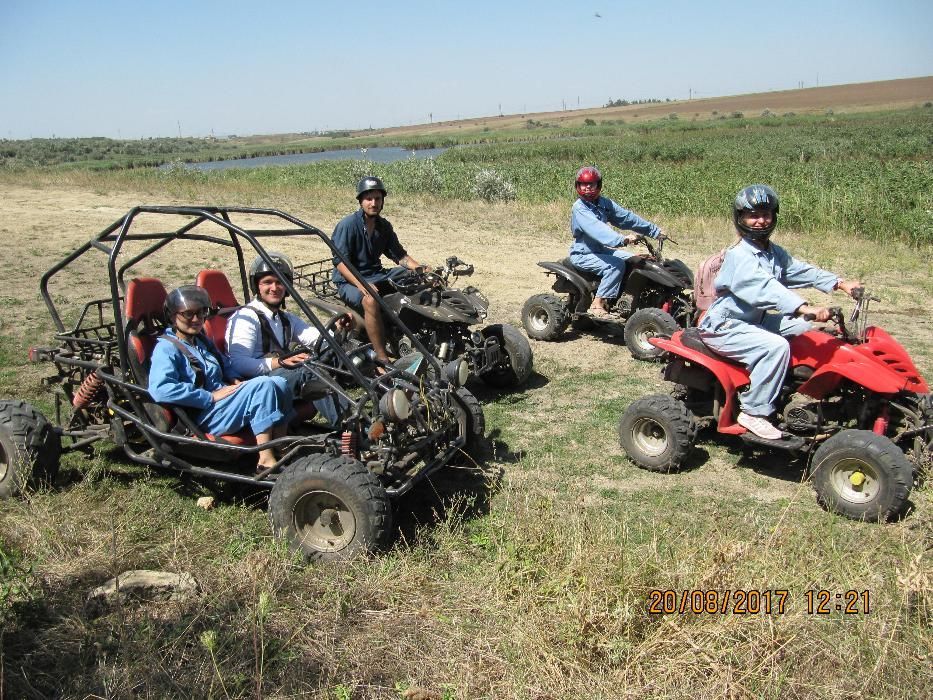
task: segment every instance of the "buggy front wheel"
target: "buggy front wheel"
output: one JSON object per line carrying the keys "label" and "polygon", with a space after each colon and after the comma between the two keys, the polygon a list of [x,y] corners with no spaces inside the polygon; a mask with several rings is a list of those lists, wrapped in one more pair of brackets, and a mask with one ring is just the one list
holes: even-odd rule
{"label": "buggy front wheel", "polygon": [[480,376],[485,383],[498,388],[510,388],[520,386],[530,377],[533,367],[533,357],[530,345],[526,337],[516,328],[509,324],[493,324],[481,330],[484,337],[495,336],[499,341],[501,360],[497,365],[483,372]]}
{"label": "buggy front wheel", "polygon": [[300,551],[310,560],[343,560],[378,550],[387,540],[391,524],[391,510],[388,497],[381,483],[362,463],[345,455],[313,454],[298,459],[284,470],[273,486],[269,500],[269,515],[275,535],[286,540],[290,546]]}

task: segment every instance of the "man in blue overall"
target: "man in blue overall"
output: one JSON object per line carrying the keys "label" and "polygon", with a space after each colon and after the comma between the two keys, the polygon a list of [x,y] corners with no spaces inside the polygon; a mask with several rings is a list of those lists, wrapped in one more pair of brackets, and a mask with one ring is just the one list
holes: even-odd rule
{"label": "man in blue overall", "polygon": [[[601,197],[602,175],[596,167],[587,166],[579,169],[574,180],[578,198],[572,206],[570,226],[574,241],[570,249],[570,259],[573,265],[599,275],[601,279],[588,313],[597,317],[605,317],[608,313],[607,299],[613,299],[619,296],[627,259],[634,255],[618,248],[636,242],[641,234],[656,239],[663,233],[658,226],[645,220],[606,197]],[[612,228],[610,224],[620,229],[635,231],[632,235],[622,236]]]}
{"label": "man in blue overall", "polygon": [[747,367],[750,373],[750,387],[739,396],[741,409],[736,422],[763,439],[780,440],[783,434],[768,419],[775,410],[790,360],[789,338],[810,330],[810,323],[797,316],[812,314],[817,322],[830,320],[828,308],[811,306],[791,289],[813,287],[828,294],[837,288],[851,295],[862,284],[857,281],[845,281],[836,275],[794,258],[769,239],[777,224],[779,201],[775,190],[765,185],[757,184],[746,187],[735,196],[733,207],[733,219],[741,240],[727,251],[714,284],[717,296],[699,326],[702,339],[712,350]]}
{"label": "man in blue overall", "polygon": [[[360,205],[360,209],[342,219],[335,228],[332,237],[335,247],[348,258],[360,273],[364,280],[374,286],[379,294],[387,293],[391,288],[387,281],[396,278],[407,270],[415,270],[422,266],[402,246],[390,222],[380,216],[387,193],[385,186],[379,178],[370,176],[359,181],[357,188],[357,199]],[[389,359],[385,346],[383,324],[379,304],[365,289],[362,284],[339,258],[335,257],[333,279],[337,286],[340,297],[351,306],[363,311],[366,332],[378,360],[388,363]],[[388,270],[382,267],[381,258],[384,254],[399,266]]]}

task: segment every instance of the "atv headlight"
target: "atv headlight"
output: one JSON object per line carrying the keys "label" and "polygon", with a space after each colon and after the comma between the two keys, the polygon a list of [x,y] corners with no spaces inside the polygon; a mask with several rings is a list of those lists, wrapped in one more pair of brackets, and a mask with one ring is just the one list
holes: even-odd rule
{"label": "atv headlight", "polygon": [[445,377],[453,386],[458,387],[463,386],[468,380],[470,371],[468,363],[463,358],[459,358],[450,362],[445,366],[444,371]]}
{"label": "atv headlight", "polygon": [[411,414],[411,403],[403,390],[394,387],[384,394],[380,400],[379,404],[380,412],[384,415],[392,422],[400,422],[406,420]]}

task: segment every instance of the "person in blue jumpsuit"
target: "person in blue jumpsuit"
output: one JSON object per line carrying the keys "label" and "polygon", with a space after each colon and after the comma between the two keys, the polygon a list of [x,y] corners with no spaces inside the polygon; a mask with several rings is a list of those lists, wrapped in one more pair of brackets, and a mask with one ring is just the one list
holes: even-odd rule
{"label": "person in blue jumpsuit", "polygon": [[[388,292],[387,280],[422,266],[402,246],[390,222],[381,216],[387,191],[382,181],[376,177],[369,176],[361,179],[357,186],[357,197],[360,207],[357,211],[343,218],[336,226],[332,236],[334,246],[348,258],[364,279],[375,287],[378,293]],[[379,305],[339,257],[332,259],[335,267],[332,277],[341,298],[354,308],[362,308],[366,333],[378,360],[388,363],[389,359],[384,342],[384,329]],[[383,254],[393,260],[399,266],[389,270],[384,269],[381,262]]]}
{"label": "person in blue jumpsuit", "polygon": [[[223,435],[235,433],[248,426],[255,436],[258,446],[283,435],[292,411],[291,398],[286,380],[280,377],[263,376],[235,384],[228,384],[227,379],[235,378],[230,362],[201,331],[211,302],[205,289],[192,285],[186,285],[173,290],[167,297],[164,307],[166,322],[171,327],[158,340],[152,354],[148,391],[156,402],[176,405],[192,409],[192,418],[205,433]],[[259,452],[258,469],[265,469],[273,466],[277,460],[271,448]]]}
{"label": "person in blue jumpsuit", "polygon": [[[574,180],[578,198],[572,206],[570,228],[574,240],[570,250],[570,260],[574,266],[598,274],[601,280],[588,312],[595,317],[605,317],[608,313],[608,300],[619,296],[627,259],[634,255],[618,248],[636,242],[641,235],[657,239],[663,234],[659,227],[624,208],[611,199],[601,196],[602,176],[598,169],[592,166],[586,166],[579,169]],[[632,230],[635,234],[624,236],[615,231],[609,224],[623,230]]]}
{"label": "person in blue jumpsuit", "polygon": [[830,312],[828,308],[811,306],[792,289],[813,287],[828,294],[838,288],[851,295],[861,284],[857,281],[846,281],[834,274],[794,258],[769,239],[777,224],[779,201],[774,189],[757,183],[742,189],[734,198],[733,217],[740,240],[726,252],[721,269],[714,282],[716,297],[699,326],[701,338],[715,352],[746,366],[751,374],[749,388],[739,396],[741,409],[736,422],[763,439],[780,440],[783,434],[768,419],[775,410],[790,360],[789,338],[810,330],[810,323],[798,317],[809,313],[818,321],[829,321]]}

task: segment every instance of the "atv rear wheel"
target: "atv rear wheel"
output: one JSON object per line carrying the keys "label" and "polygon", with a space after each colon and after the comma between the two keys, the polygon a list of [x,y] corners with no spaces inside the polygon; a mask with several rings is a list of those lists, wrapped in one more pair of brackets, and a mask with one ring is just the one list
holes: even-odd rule
{"label": "atv rear wheel", "polygon": [[628,319],[624,328],[624,341],[630,352],[635,359],[647,361],[660,359],[664,355],[664,351],[649,343],[650,339],[656,336],[669,336],[681,328],[673,317],[661,309],[652,307],[636,310]]}
{"label": "atv rear wheel", "polygon": [[558,297],[548,294],[538,294],[529,298],[525,303],[522,309],[522,323],[529,337],[537,340],[548,341],[556,340],[563,334],[570,322],[570,315],[562,300]]}
{"label": "atv rear wheel", "polygon": [[815,452],[811,468],[811,475],[818,502],[828,510],[855,520],[876,521],[888,520],[901,512],[911,491],[912,479],[912,467],[902,451],[887,437],[865,430],[843,430],[825,441]]}
{"label": "atv rear wheel", "polygon": [[361,462],[344,455],[313,454],[300,458],[286,468],[273,485],[269,500],[269,515],[275,535],[287,540],[290,546],[300,551],[310,560],[345,560],[357,555],[376,551],[386,542],[391,524],[391,510],[388,497],[381,483]]}
{"label": "atv rear wheel", "polygon": [[637,400],[628,406],[619,423],[619,437],[621,446],[631,461],[641,468],[651,471],[665,473],[678,470],[686,459],[693,445],[697,431],[696,422],[683,402],[667,395],[651,395]]}
{"label": "atv rear wheel", "polygon": [[484,337],[495,336],[500,340],[500,351],[503,356],[502,361],[496,366],[482,373],[480,377],[484,382],[492,386],[502,388],[509,388],[521,385],[530,377],[533,367],[533,359],[531,347],[527,339],[518,329],[509,324],[493,324],[481,330]]}
{"label": "atv rear wheel", "polygon": [[21,401],[0,401],[0,499],[7,498],[21,491],[25,485],[54,481],[58,471],[61,448],[60,437],[46,418],[28,403]]}

